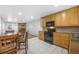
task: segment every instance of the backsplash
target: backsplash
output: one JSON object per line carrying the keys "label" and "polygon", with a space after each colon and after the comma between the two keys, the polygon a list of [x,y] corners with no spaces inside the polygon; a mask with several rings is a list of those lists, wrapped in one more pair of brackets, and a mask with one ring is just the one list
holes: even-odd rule
{"label": "backsplash", "polygon": [[75,28],[70,28],[72,27],[68,28],[56,28],[56,31],[59,32],[79,32],[79,27]]}

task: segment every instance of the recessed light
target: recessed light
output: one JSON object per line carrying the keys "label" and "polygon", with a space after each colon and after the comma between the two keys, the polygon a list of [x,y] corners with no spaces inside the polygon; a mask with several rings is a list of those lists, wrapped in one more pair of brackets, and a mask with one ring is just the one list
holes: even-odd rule
{"label": "recessed light", "polygon": [[31,19],[34,19],[34,16],[31,16]]}
{"label": "recessed light", "polygon": [[22,15],[22,12],[19,12],[18,15]]}

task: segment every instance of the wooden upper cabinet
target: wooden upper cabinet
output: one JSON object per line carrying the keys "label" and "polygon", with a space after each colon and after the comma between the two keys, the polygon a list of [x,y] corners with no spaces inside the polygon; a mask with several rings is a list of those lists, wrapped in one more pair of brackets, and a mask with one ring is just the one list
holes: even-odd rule
{"label": "wooden upper cabinet", "polygon": [[51,21],[55,20],[54,19],[54,17],[50,15],[42,17],[41,18],[41,22],[40,22],[42,27],[44,27],[42,28],[46,27],[46,22]]}
{"label": "wooden upper cabinet", "polygon": [[56,13],[55,25],[56,26],[61,26],[61,25],[60,22],[61,24],[61,19],[62,19],[60,15],[60,13]]}
{"label": "wooden upper cabinet", "polygon": [[55,21],[55,14],[51,14],[50,16],[50,20],[53,21]]}
{"label": "wooden upper cabinet", "polygon": [[49,21],[51,21],[50,16],[50,15],[46,16],[45,15],[46,22]]}
{"label": "wooden upper cabinet", "polygon": [[71,26],[70,21],[71,17],[72,16],[68,14],[71,14],[67,11],[63,11],[56,14],[56,19],[55,26]]}
{"label": "wooden upper cabinet", "polygon": [[68,9],[58,13],[56,13],[56,17],[55,21],[56,19],[55,25],[58,26],[79,26],[79,21],[78,14],[79,12],[78,11],[79,7],[74,7],[69,9]]}
{"label": "wooden upper cabinet", "polygon": [[[77,24],[79,27],[79,6],[77,6],[76,10],[77,10],[76,14],[77,12]],[[75,16],[76,16],[76,15],[75,14]]]}
{"label": "wooden upper cabinet", "polygon": [[48,15],[46,19],[46,22],[51,21],[55,21],[55,14],[50,14],[52,15]]}
{"label": "wooden upper cabinet", "polygon": [[66,14],[68,15],[66,15],[68,26],[79,26],[79,25],[78,22],[79,24],[78,19],[78,14],[77,16],[78,12],[78,8],[76,7],[66,10]]}
{"label": "wooden upper cabinet", "polygon": [[65,17],[63,17],[64,13],[65,12],[58,12],[60,13],[56,13],[55,24],[55,26],[64,26],[65,24]]}
{"label": "wooden upper cabinet", "polygon": [[45,17],[42,17],[40,23],[42,27],[42,28],[46,27],[46,21]]}
{"label": "wooden upper cabinet", "polygon": [[42,26],[46,27],[44,26],[46,26],[46,22],[49,21],[55,21],[55,26],[79,26],[79,6],[77,6],[72,8],[59,12],[58,12],[54,14],[53,14],[43,17]]}

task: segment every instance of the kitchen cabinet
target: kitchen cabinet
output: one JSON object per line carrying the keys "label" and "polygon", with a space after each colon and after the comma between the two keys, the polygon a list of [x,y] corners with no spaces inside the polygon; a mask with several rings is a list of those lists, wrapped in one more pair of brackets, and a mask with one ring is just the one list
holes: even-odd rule
{"label": "kitchen cabinet", "polygon": [[41,17],[41,25],[43,28],[46,27],[46,23],[47,21],[51,21],[50,18],[50,16],[43,16],[45,17]]}
{"label": "kitchen cabinet", "polygon": [[55,21],[55,14],[51,14],[47,16],[46,21],[46,22],[51,21]]}
{"label": "kitchen cabinet", "polygon": [[68,49],[69,47],[69,41],[71,37],[72,36],[68,33],[58,32],[54,32],[53,37],[53,41],[55,45]]}
{"label": "kitchen cabinet", "polygon": [[79,54],[79,39],[72,39],[70,42],[69,49],[69,53],[72,54]]}
{"label": "kitchen cabinet", "polygon": [[78,7],[76,7],[66,10],[66,16],[68,24],[68,26],[79,26],[78,13]]}
{"label": "kitchen cabinet", "polygon": [[53,14],[47,16],[41,17],[41,21],[40,21],[42,28],[45,28],[46,26],[46,22],[53,21],[55,20],[55,15],[51,15]]}
{"label": "kitchen cabinet", "polygon": [[42,26],[45,27],[46,27],[46,22],[49,21],[55,21],[55,26],[79,26],[79,6],[77,6],[70,8],[56,13],[52,14],[51,14],[47,16],[42,17]]}
{"label": "kitchen cabinet", "polygon": [[58,12],[60,13],[56,13],[55,25],[56,26],[64,26],[65,24],[65,20],[63,19],[62,12]]}
{"label": "kitchen cabinet", "polygon": [[42,28],[45,28],[46,26],[46,19],[43,17],[42,16],[40,23]]}
{"label": "kitchen cabinet", "polygon": [[74,7],[60,12],[56,13],[56,17],[55,15],[56,18],[55,21],[55,25],[58,26],[79,26],[79,24],[78,11],[79,7],[77,6],[78,7]]}
{"label": "kitchen cabinet", "polygon": [[[58,13],[57,12],[55,22],[55,26],[71,26],[72,23],[70,19],[71,19],[70,12],[68,11],[63,11]],[[72,17],[73,17],[73,16],[72,15]],[[73,20],[72,19],[72,21],[73,21]]]}
{"label": "kitchen cabinet", "polygon": [[55,17],[56,15],[55,14],[51,14],[50,17],[50,21],[55,21]]}
{"label": "kitchen cabinet", "polygon": [[49,15],[45,17],[47,23],[47,21],[52,21],[50,19],[50,15]]}
{"label": "kitchen cabinet", "polygon": [[44,38],[44,31],[39,31],[39,38],[40,40],[44,40],[45,36]]}
{"label": "kitchen cabinet", "polygon": [[77,14],[76,16],[75,14],[77,25],[78,27],[79,25],[79,6],[77,6],[77,9],[75,6],[75,11]]}

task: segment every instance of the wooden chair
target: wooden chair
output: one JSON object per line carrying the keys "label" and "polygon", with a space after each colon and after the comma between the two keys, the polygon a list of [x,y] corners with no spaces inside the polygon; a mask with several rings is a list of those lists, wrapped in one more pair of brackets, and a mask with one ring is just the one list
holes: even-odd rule
{"label": "wooden chair", "polygon": [[0,54],[16,54],[17,52],[17,42],[18,34],[11,34],[13,35],[8,35],[0,36]]}
{"label": "wooden chair", "polygon": [[[24,35],[19,33],[18,42],[17,40],[18,46],[18,50],[25,49],[25,53],[27,53],[28,43],[28,35],[27,31]],[[21,44],[24,44],[24,48],[21,48]]]}

